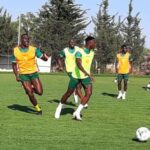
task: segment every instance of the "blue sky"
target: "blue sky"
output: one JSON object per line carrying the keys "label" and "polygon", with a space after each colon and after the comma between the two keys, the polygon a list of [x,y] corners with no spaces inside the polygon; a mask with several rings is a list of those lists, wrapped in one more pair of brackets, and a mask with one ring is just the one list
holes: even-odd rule
{"label": "blue sky", "polygon": [[[20,13],[32,12],[34,13],[38,12],[41,7],[48,0],[28,0],[24,1],[20,0],[0,0],[0,7],[2,7],[7,10],[10,15],[12,15],[13,20],[17,20],[16,19]],[[150,10],[149,4],[149,0],[133,0],[133,13],[136,14],[137,12],[141,12],[140,13],[141,22],[140,27],[144,30],[142,31],[143,35],[146,35],[146,42],[145,46],[150,48],[150,17],[149,8]],[[128,6],[129,0],[109,0],[109,13],[112,14],[116,14],[118,11],[118,15],[122,16],[122,18],[126,17],[128,12]],[[85,10],[85,9],[89,9],[87,11],[87,17],[88,17],[90,21],[92,16],[96,16],[96,12],[97,13],[99,8],[98,4],[100,4],[102,0],[75,0],[75,3],[80,4],[82,4],[81,8]],[[92,32],[94,26],[92,22],[87,28],[86,31],[88,33]]]}

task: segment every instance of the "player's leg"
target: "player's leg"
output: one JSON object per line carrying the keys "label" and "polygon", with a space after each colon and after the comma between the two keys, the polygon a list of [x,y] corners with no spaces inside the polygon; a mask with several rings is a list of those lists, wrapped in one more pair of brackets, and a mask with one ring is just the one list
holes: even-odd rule
{"label": "player's leg", "polygon": [[76,110],[73,114],[73,117],[77,119],[78,120],[82,120],[80,115],[82,110],[83,109],[85,104],[87,104],[89,100],[91,95],[92,95],[92,86],[91,79],[89,78],[85,78],[87,79],[84,79],[81,81],[84,88],[85,94],[81,100],[81,102],[77,109]]}
{"label": "player's leg", "polygon": [[59,103],[55,112],[55,118],[58,119],[60,118],[61,111],[63,106],[66,102],[69,97],[71,96],[74,91],[74,89],[67,88],[69,89],[66,91],[66,92],[62,97],[60,103]]}
{"label": "player's leg", "polygon": [[124,74],[124,91],[123,92],[122,99],[126,99],[126,94],[128,86],[128,74]]}
{"label": "player's leg", "polygon": [[81,103],[83,105],[87,104],[92,94],[92,84],[90,84],[84,87],[85,92],[85,96],[82,98]]}
{"label": "player's leg", "polygon": [[65,104],[68,99],[72,94],[74,91],[74,89],[72,88],[68,88],[68,89],[64,95],[62,96],[61,101],[62,104]]}
{"label": "player's leg", "polygon": [[32,84],[32,88],[34,92],[35,93],[39,95],[42,95],[43,93],[43,89],[42,84],[39,78],[39,74],[37,72],[30,75],[30,80]]}
{"label": "player's leg", "polygon": [[78,80],[73,78],[71,78],[69,83],[68,88],[64,95],[62,96],[61,100],[56,109],[55,114],[55,118],[58,119],[60,118],[61,111],[63,106],[66,102],[70,96],[71,96],[75,89],[78,83]]}
{"label": "player's leg", "polygon": [[[82,86],[81,83],[79,83],[76,88],[76,92],[78,96],[80,99],[81,101],[83,97],[83,95],[81,90]],[[88,104],[87,102],[84,106],[84,108],[88,108]]]}
{"label": "player's leg", "polygon": [[43,93],[43,89],[42,84],[39,78],[36,78],[32,80],[31,81],[34,88],[34,92],[39,95],[42,95]]}
{"label": "player's leg", "polygon": [[41,108],[40,108],[34,95],[33,88],[32,90],[32,85],[30,81],[22,81],[22,84],[25,90],[27,95],[28,95],[29,99],[35,108],[38,113],[41,114],[42,113]]}
{"label": "player's leg", "polygon": [[76,93],[79,97],[81,100],[83,97],[82,90],[81,92],[82,87],[81,83],[79,83],[76,88]]}
{"label": "player's leg", "polygon": [[74,94],[74,97],[75,103],[78,103],[78,96],[81,100],[83,98],[82,91],[81,92],[82,85],[79,83],[76,88],[73,94]]}
{"label": "player's leg", "polygon": [[[78,103],[78,97],[76,89],[75,89],[73,93],[73,95],[75,103]],[[72,78],[72,72],[68,72],[67,74],[70,80],[72,80],[73,76]]]}
{"label": "player's leg", "polygon": [[122,97],[122,74],[118,74],[117,77],[118,77],[117,81],[118,80],[117,84],[118,88],[118,94],[117,99],[123,98]]}
{"label": "player's leg", "polygon": [[117,74],[114,81],[116,84],[118,80]]}

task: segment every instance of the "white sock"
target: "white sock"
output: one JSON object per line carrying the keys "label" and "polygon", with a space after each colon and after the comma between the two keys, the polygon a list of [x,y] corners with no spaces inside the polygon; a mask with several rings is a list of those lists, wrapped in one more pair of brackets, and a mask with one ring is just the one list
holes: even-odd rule
{"label": "white sock", "polygon": [[123,94],[126,94],[126,91],[124,91]]}
{"label": "white sock", "polygon": [[84,107],[84,105],[80,104],[75,112],[80,114],[80,113]]}
{"label": "white sock", "polygon": [[61,102],[59,103],[57,109],[59,107],[61,110],[63,105]]}
{"label": "white sock", "polygon": [[75,103],[78,103],[78,96],[75,91],[73,94],[74,95],[74,99]]}
{"label": "white sock", "polygon": [[122,94],[122,91],[119,91],[119,94]]}
{"label": "white sock", "polygon": [[60,116],[63,104],[60,102],[57,107],[56,111],[55,112],[55,118],[58,119],[60,118]]}

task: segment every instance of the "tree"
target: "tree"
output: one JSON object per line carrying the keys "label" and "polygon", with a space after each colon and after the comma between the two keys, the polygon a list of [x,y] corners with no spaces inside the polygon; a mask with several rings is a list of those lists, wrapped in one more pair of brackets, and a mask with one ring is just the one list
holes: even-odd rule
{"label": "tree", "polygon": [[0,38],[1,36],[0,45],[0,52],[4,54],[7,53],[8,53],[8,52],[12,47],[14,41],[16,37],[15,32],[15,30],[12,22],[11,21],[11,15],[10,17],[6,10],[3,11],[3,8],[0,8]]}
{"label": "tree", "polygon": [[79,5],[75,4],[73,0],[49,0],[46,4],[42,6],[42,8],[39,13],[36,22],[37,20],[37,25],[35,35],[37,43],[38,43],[44,48],[52,51],[54,58],[58,52],[58,50],[61,50],[68,45],[68,40],[72,38],[76,38],[78,43],[82,43],[84,36],[84,30],[88,24],[87,22],[86,24],[86,19],[84,16],[86,12],[80,9]]}
{"label": "tree", "polygon": [[101,5],[100,6],[99,11],[96,18],[93,18],[93,21],[95,25],[95,29],[94,32],[97,42],[97,51],[96,58],[98,65],[99,69],[100,67],[101,72],[104,72],[106,68],[106,65],[110,63],[114,63],[114,60],[115,54],[118,49],[118,45],[120,40],[119,40],[121,36],[120,35],[118,31],[119,30],[118,28],[120,24],[118,23],[117,25],[115,22],[115,15],[111,16],[108,13],[108,7],[109,5],[108,0],[103,0]]}
{"label": "tree", "polygon": [[25,14],[21,14],[20,18],[21,16],[21,25],[22,29],[21,32],[24,33],[28,34],[28,35],[32,36],[35,28],[36,28],[37,24],[36,26],[36,18],[34,14],[30,12],[29,12]]}
{"label": "tree", "polygon": [[128,15],[126,19],[126,21],[123,26],[122,28],[122,32],[124,36],[124,43],[125,43],[131,47],[133,49],[131,50],[134,60],[134,65],[136,66],[140,66],[141,61],[142,61],[144,50],[145,37],[143,37],[141,32],[142,30],[140,27],[139,28],[140,24],[141,19],[137,16],[139,16],[139,13],[137,13],[134,17],[132,14],[133,9],[132,5],[132,1],[134,0],[130,0],[129,6],[129,10]]}

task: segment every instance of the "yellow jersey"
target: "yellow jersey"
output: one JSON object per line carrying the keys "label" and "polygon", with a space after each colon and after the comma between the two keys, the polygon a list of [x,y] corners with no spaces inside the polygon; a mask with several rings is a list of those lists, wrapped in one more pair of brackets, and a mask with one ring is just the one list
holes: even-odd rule
{"label": "yellow jersey", "polygon": [[[82,62],[82,66],[86,72],[90,74],[91,67],[94,56],[94,51],[92,50],[90,50],[86,48],[82,49],[79,49],[81,50],[76,53],[76,58],[80,58]],[[80,79],[84,79],[88,77],[89,76],[87,76],[78,68],[77,63],[73,72],[72,71],[72,76],[75,78]]]}
{"label": "yellow jersey", "polygon": [[72,52],[68,49],[70,48],[65,48],[64,51],[65,59],[65,63],[66,71],[68,72],[72,72],[74,70],[75,66],[75,53],[80,50],[80,48],[76,46],[75,46]]}
{"label": "yellow jersey", "polygon": [[21,52],[18,46],[14,48],[14,55],[16,59],[16,64],[17,62],[19,74],[30,74],[38,71],[37,63],[36,62],[36,47],[30,46],[29,47],[27,52]]}
{"label": "yellow jersey", "polygon": [[130,62],[131,54],[127,52],[128,53],[122,54],[123,53],[118,53],[117,55],[118,67],[117,65],[118,73],[121,74],[125,74],[129,73],[130,68],[131,66],[130,67]]}

